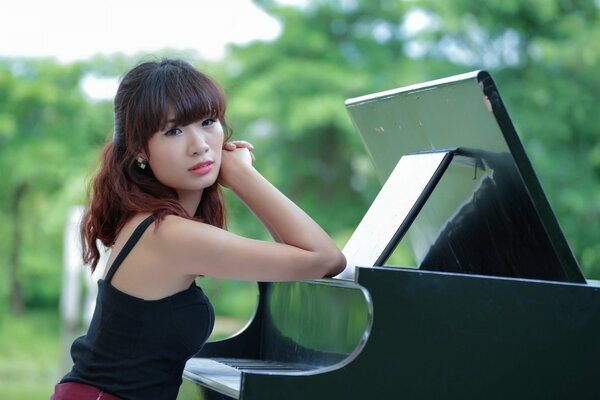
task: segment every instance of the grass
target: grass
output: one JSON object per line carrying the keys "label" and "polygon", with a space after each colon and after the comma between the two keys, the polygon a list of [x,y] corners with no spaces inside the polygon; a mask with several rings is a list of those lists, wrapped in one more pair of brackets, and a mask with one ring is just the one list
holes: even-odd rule
{"label": "grass", "polygon": [[63,373],[60,369],[60,352],[59,319],[57,312],[41,312],[35,311],[16,316],[4,316],[1,321],[0,326],[0,399],[13,400],[34,400],[41,399],[48,400],[52,394],[54,385]]}

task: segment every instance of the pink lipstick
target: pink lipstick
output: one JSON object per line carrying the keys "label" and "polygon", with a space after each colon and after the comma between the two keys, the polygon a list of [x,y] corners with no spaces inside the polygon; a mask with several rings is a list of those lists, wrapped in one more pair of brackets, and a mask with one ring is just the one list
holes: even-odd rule
{"label": "pink lipstick", "polygon": [[212,170],[214,163],[213,161],[206,161],[197,164],[190,168],[189,171],[197,175],[203,175],[207,174]]}

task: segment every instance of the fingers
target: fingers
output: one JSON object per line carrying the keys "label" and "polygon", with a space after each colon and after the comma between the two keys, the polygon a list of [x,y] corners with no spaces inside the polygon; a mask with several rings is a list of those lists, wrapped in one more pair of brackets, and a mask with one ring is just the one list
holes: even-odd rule
{"label": "fingers", "polygon": [[235,148],[246,148],[251,151],[254,149],[254,146],[250,143],[246,141],[241,140],[237,140],[235,141],[227,142],[228,145],[235,145]]}
{"label": "fingers", "polygon": [[236,149],[238,147],[232,142],[224,142],[223,147],[224,150],[232,151]]}
{"label": "fingers", "polygon": [[251,152],[254,150],[254,146],[249,142],[241,140],[237,140],[235,141],[226,142],[222,145],[224,150],[233,151],[239,148],[245,148],[249,150],[251,157],[251,158],[253,162],[255,161],[255,157],[253,153]]}

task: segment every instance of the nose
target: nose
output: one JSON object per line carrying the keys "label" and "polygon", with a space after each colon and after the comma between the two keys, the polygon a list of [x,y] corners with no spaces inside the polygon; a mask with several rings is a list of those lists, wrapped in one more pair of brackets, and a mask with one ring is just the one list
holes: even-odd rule
{"label": "nose", "polygon": [[190,140],[188,146],[190,154],[194,156],[203,154],[209,151],[210,147],[208,143],[205,135],[201,129],[194,129],[189,136]]}

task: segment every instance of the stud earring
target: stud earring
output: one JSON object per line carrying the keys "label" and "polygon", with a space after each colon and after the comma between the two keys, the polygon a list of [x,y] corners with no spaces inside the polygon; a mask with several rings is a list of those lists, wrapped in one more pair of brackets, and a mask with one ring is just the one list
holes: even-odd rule
{"label": "stud earring", "polygon": [[141,157],[138,157],[136,161],[137,161],[137,166],[141,169],[145,169],[148,161]]}

